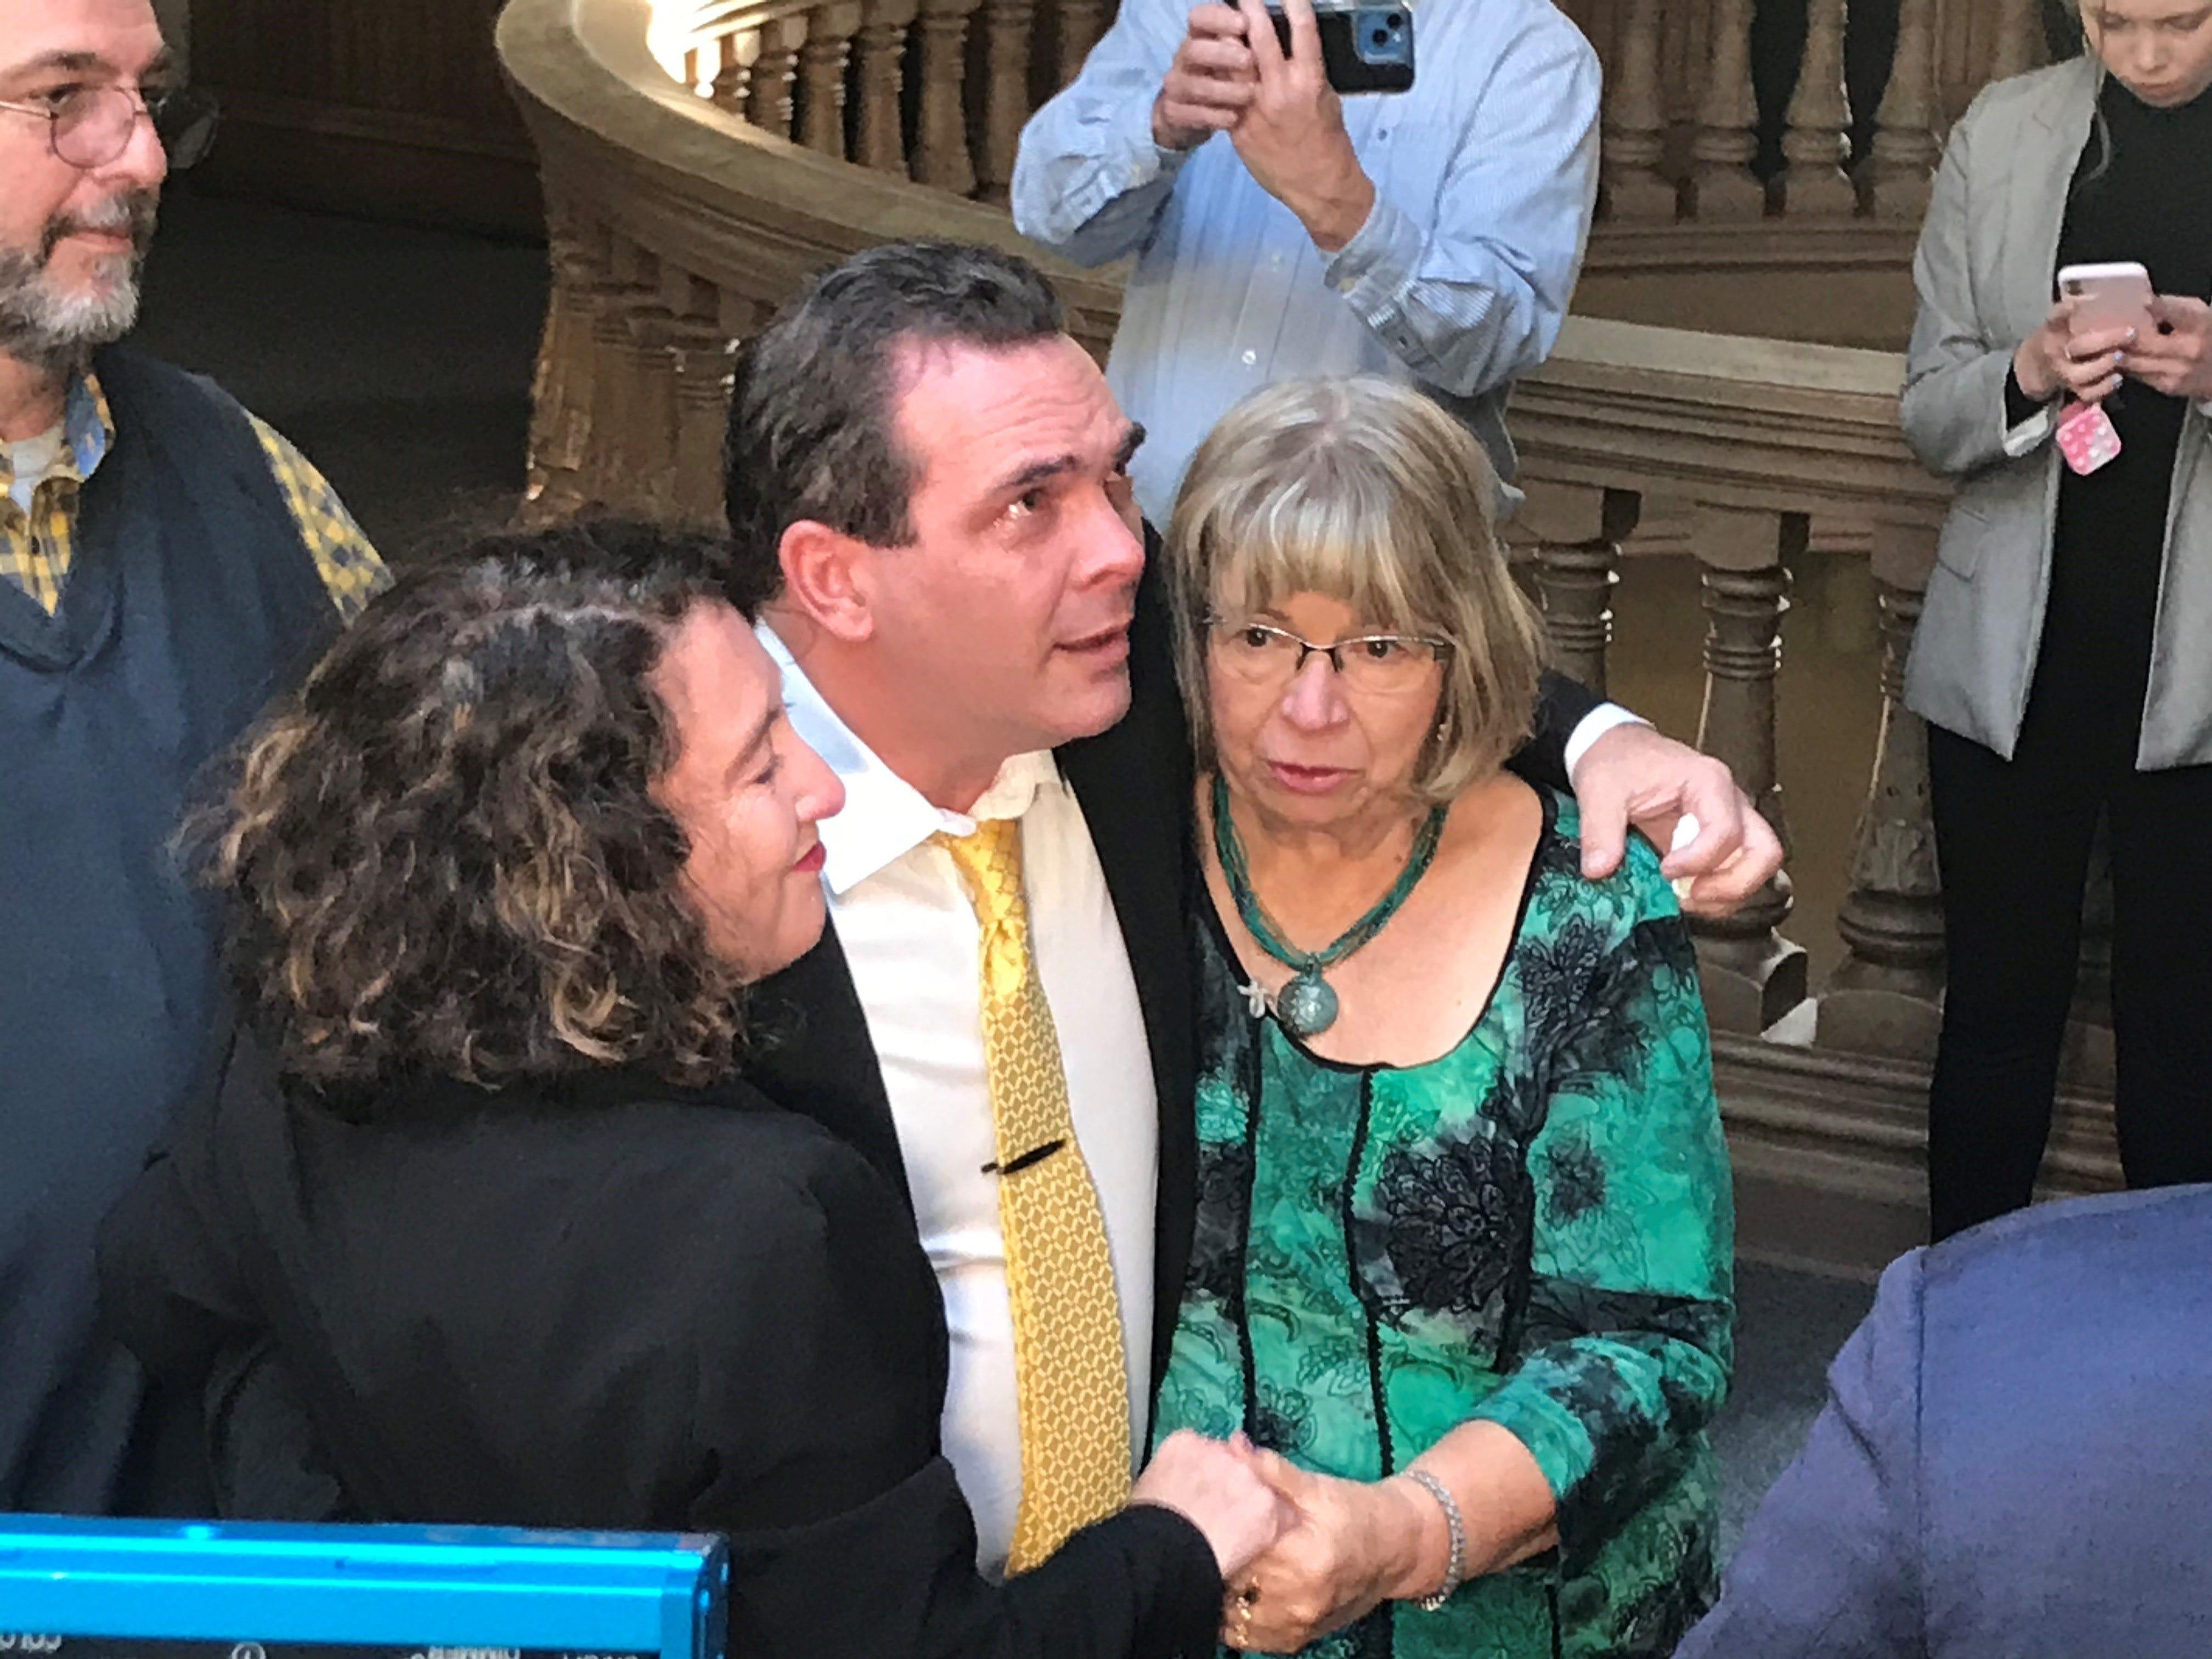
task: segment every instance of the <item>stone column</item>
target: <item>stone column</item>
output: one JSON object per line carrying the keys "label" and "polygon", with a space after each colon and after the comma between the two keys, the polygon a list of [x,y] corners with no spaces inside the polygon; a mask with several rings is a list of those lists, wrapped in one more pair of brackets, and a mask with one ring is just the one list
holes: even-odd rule
{"label": "stone column", "polygon": [[1930,198],[1933,171],[1941,155],[1936,131],[1939,115],[1934,40],[1936,0],[1900,0],[1898,40],[1891,77],[1878,112],[1872,156],[1863,172],[1875,216],[1885,221],[1917,225],[1924,218]]}
{"label": "stone column", "polygon": [[526,523],[550,522],[574,512],[585,500],[581,473],[590,428],[596,288],[600,280],[564,210],[549,202],[549,252],[552,277],[544,330],[533,382],[527,477],[521,517]]}
{"label": "stone column", "polygon": [[909,29],[916,18],[916,0],[864,0],[862,25],[856,38],[856,94],[859,100],[854,160],[872,169],[907,176],[908,168],[903,130],[902,98],[905,54]]}
{"label": "stone column", "polygon": [[808,34],[809,19],[805,14],[794,14],[763,23],[757,32],[757,54],[752,64],[747,88],[745,118],[750,124],[786,139],[792,137],[794,106],[793,94],[799,52]]}
{"label": "stone column", "polygon": [[2038,0],[1993,0],[1996,19],[1994,46],[1990,68],[1992,81],[2021,73],[2035,66],[2042,59],[2039,46]]}
{"label": "stone column", "polygon": [[800,115],[798,141],[812,150],[840,161],[846,159],[845,107],[847,69],[854,36],[861,25],[862,13],[859,0],[844,0],[814,11],[798,60]]}
{"label": "stone column", "polygon": [[1534,540],[1533,572],[1553,649],[1553,665],[1602,696],[1607,690],[1607,657],[1612,634],[1611,592],[1617,582],[1621,543],[1634,529],[1640,512],[1641,498],[1633,492],[1531,483],[1517,522],[1520,531]]}
{"label": "stone column", "polygon": [[[1706,684],[1698,746],[1725,763],[1787,848],[1789,839],[1776,762],[1776,680],[1782,654],[1779,626],[1790,577],[1784,561],[1802,554],[1808,527],[1804,515],[1698,504],[1693,534],[1709,625],[1704,652]],[[1808,990],[1806,954],[1777,931],[1793,905],[1791,884],[1780,872],[1731,918],[1694,920],[1709,1017],[1716,1030],[1752,1036],[1762,1031],[1804,1000]]]}
{"label": "stone column", "polygon": [[717,66],[710,80],[709,96],[717,107],[744,118],[748,106],[752,65],[758,53],[758,40],[756,34],[732,33],[720,37],[717,51]]}
{"label": "stone column", "polygon": [[920,33],[919,72],[921,79],[920,120],[912,172],[915,181],[968,197],[975,189],[975,176],[969,147],[964,95],[966,46],[970,17],[979,0],[921,0],[918,25]]}
{"label": "stone column", "polygon": [[1783,147],[1787,166],[1784,178],[1786,211],[1792,217],[1848,217],[1856,210],[1856,192],[1844,169],[1850,116],[1844,76],[1844,0],[1809,0],[1806,44],[1798,80],[1789,109]]}
{"label": "stone column", "polygon": [[1847,956],[1830,978],[1820,1000],[1815,1041],[1822,1046],[1931,1063],[1941,1021],[1945,946],[1940,878],[1929,795],[1926,726],[1902,704],[1904,676],[1934,554],[1935,532],[1926,526],[1876,523],[1871,561],[1881,613],[1883,714],[1869,787],[1851,843],[1849,890],[1837,915]]}
{"label": "stone column", "polygon": [[981,12],[984,41],[983,131],[979,168],[980,198],[1001,206],[1006,204],[1021,131],[1030,112],[1028,84],[1036,9],[1034,0],[982,0]]}
{"label": "stone column", "polygon": [[1737,222],[1757,220],[1764,215],[1766,192],[1748,166],[1755,153],[1757,115],[1750,70],[1751,0],[1712,0],[1710,72],[1692,143],[1692,215],[1700,222]]}
{"label": "stone column", "polygon": [[1623,223],[1670,223],[1676,216],[1679,193],[1674,183],[1660,173],[1665,131],[1658,68],[1662,0],[1631,0],[1619,35],[1615,63],[1609,65],[1604,99],[1601,172],[1603,212],[1611,222]]}
{"label": "stone column", "polygon": [[1107,0],[1061,0],[1056,9],[1057,41],[1055,87],[1062,88],[1073,82],[1107,26],[1108,10]]}

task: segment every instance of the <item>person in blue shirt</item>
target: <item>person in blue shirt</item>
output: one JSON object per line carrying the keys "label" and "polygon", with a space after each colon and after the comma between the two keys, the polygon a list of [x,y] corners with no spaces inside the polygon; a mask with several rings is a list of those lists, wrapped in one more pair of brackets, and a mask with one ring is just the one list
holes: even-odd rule
{"label": "person in blue shirt", "polygon": [[1416,382],[1475,432],[1509,492],[1516,469],[1503,415],[1510,384],[1547,356],[1568,308],[1590,226],[1597,186],[1600,67],[1592,46],[1549,0],[1443,0],[1419,9],[1415,82],[1409,92],[1341,99],[1327,86],[1308,0],[1285,0],[1292,47],[1280,50],[1261,0],[1188,6],[1181,0],[1127,0],[1074,82],[1036,113],[1024,132],[1012,189],[1012,211],[1023,234],[1084,264],[1137,256],[1107,374],[1120,406],[1150,434],[1132,470],[1139,503],[1152,520],[1164,523],[1188,460],[1222,414],[1251,391],[1287,377],[1375,372]]}

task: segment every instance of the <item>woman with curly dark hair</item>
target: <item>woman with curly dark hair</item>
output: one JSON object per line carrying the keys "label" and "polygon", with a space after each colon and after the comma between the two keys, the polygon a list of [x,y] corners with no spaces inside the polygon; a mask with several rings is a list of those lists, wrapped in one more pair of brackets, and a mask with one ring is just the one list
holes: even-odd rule
{"label": "woman with curly dark hair", "polygon": [[242,748],[222,801],[198,826],[214,881],[234,893],[241,1018],[173,1143],[108,1223],[101,1266],[112,1314],[149,1368],[200,1421],[224,1513],[264,1518],[403,1520],[730,1532],[736,1571],[731,1651],[744,1654],[1176,1656],[1209,1641],[1224,1582],[1274,1534],[1275,1498],[1227,1449],[1183,1436],[1139,1480],[1129,1507],[1074,1536],[1057,1559],[1003,1586],[975,1575],[973,1520],[938,1446],[947,1348],[939,1293],[903,1199],[857,1151],[745,1085],[743,987],[811,950],[824,925],[817,823],[841,805],[841,786],[784,719],[778,674],[730,594],[716,544],[603,523],[484,539],[398,580]]}

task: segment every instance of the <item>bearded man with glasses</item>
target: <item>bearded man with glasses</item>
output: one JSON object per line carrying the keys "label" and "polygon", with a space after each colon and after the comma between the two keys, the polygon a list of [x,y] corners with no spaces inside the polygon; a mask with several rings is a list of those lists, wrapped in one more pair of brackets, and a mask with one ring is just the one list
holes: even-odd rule
{"label": "bearded man with glasses", "polygon": [[166,173],[203,155],[215,129],[212,100],[173,84],[172,61],[147,0],[0,0],[0,1510],[96,1511],[131,1506],[158,1477],[161,1450],[141,1428],[141,1382],[131,1361],[94,1328],[92,1241],[96,1224],[163,1132],[216,1022],[218,920],[180,878],[170,847],[190,779],[385,581],[385,569],[326,483],[289,443],[208,382],[119,346],[136,319],[142,265]]}

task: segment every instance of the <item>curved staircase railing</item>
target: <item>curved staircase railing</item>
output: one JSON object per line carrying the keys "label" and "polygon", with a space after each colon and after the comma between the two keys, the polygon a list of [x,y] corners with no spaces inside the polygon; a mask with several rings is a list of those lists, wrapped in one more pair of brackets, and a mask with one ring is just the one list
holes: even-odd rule
{"label": "curved staircase railing", "polygon": [[[1820,524],[1856,527],[1881,596],[1883,714],[1838,921],[1845,956],[1823,985],[1808,984],[1806,953],[1785,937],[1793,897],[1785,875],[1729,922],[1699,926],[1699,946],[1749,1248],[1758,1254],[1871,1269],[1921,1234],[1924,1090],[1942,995],[1940,889],[1927,805],[1923,729],[1897,698],[1948,489],[1914,464],[1896,428],[1901,360],[1887,353],[1704,333],[1576,315],[1548,364],[1517,388],[1511,415],[1529,499],[1515,532],[1563,667],[1603,687],[1621,543],[1650,514],[1669,514],[1698,562],[1705,616],[1699,744],[1728,762],[1787,836],[1776,769],[1775,693],[1790,565]],[[530,511],[553,515],[592,502],[696,522],[718,519],[730,351],[811,270],[883,239],[927,234],[1006,246],[1037,258],[1069,301],[1078,337],[1102,356],[1117,316],[1121,271],[1081,270],[1025,245],[991,201],[1017,100],[994,104],[992,70],[1013,0],[720,0],[673,21],[647,0],[509,0],[499,47],[540,156],[555,279],[535,393]],[[2056,1193],[2116,1185],[2106,1080],[2093,1060],[2062,1101],[2045,1182]],[[1093,0],[1059,0],[1026,51],[1071,52],[1101,20]],[[945,65],[981,63],[980,104]],[[918,98],[892,76],[892,61],[921,66]],[[986,30],[978,46],[968,21],[980,4]]]}

